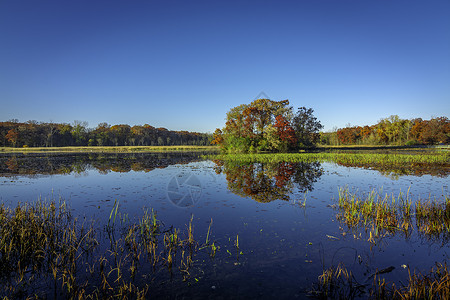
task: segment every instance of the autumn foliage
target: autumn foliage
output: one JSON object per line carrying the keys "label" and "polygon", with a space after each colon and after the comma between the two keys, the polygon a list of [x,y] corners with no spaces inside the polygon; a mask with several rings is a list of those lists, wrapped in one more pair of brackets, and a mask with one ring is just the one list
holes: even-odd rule
{"label": "autumn foliage", "polygon": [[105,123],[101,123],[95,128],[88,128],[86,122],[75,121],[71,124],[63,123],[39,123],[36,121],[29,121],[22,124],[16,120],[0,122],[0,147],[21,147],[25,146],[34,147],[81,146],[151,146],[182,145],[209,145],[212,138],[211,134],[183,131],[172,131],[165,128],[156,128],[148,124],[131,126],[126,124],[112,125]]}
{"label": "autumn foliage", "polygon": [[[225,152],[243,152],[274,151],[283,152],[296,149],[300,146],[313,146],[318,130],[322,127],[318,121],[312,116],[313,109],[300,108],[298,112],[294,114],[293,109],[289,104],[288,100],[275,101],[268,99],[258,99],[248,104],[243,104],[233,108],[228,112],[225,127],[222,129],[216,129],[212,143],[219,145]],[[315,125],[311,127],[302,122],[308,122]]]}
{"label": "autumn foliage", "polygon": [[419,118],[410,120],[404,119],[400,119],[398,116],[394,115],[381,120],[375,125],[361,127],[357,126],[341,128],[336,131],[338,142],[345,145],[365,144],[374,145],[408,145],[421,144],[425,145],[446,144],[450,144],[450,120],[446,117],[439,117],[428,120],[423,120]]}
{"label": "autumn foliage", "polygon": [[283,117],[283,116],[279,115],[276,117],[276,121],[274,125],[274,126],[277,130],[277,134],[281,141],[285,142],[292,145],[295,145],[297,140],[294,129],[292,127],[288,121]]}

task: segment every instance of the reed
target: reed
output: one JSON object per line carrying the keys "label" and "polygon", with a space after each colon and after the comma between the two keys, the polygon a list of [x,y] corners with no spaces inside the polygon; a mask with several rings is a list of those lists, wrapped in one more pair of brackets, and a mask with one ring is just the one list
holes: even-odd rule
{"label": "reed", "polygon": [[411,271],[409,269],[409,277],[408,284],[404,287],[398,288],[394,285],[391,293],[395,298],[402,299],[450,299],[450,276],[448,266],[445,264],[437,263],[427,274],[423,275],[415,271],[411,275]]}
{"label": "reed", "polygon": [[314,296],[321,299],[354,299],[364,296],[371,299],[397,299],[401,300],[424,299],[449,299],[450,295],[450,278],[448,266],[446,264],[436,263],[436,266],[431,269],[427,274],[422,274],[416,271],[411,272],[408,267],[408,280],[406,284],[399,287],[394,283],[387,282],[380,274],[376,274],[373,279],[372,284],[359,284],[350,270],[346,269],[344,265],[340,264],[336,267],[331,267],[325,270],[318,278],[318,282],[314,284],[313,289],[309,292]]}
{"label": "reed", "polygon": [[352,272],[347,270],[343,264],[340,264],[336,267],[331,267],[324,270],[322,274],[318,277],[318,281],[310,292],[312,295],[320,299],[353,299],[356,297],[361,296],[364,292],[364,286],[359,284],[356,280]]}
{"label": "reed", "polygon": [[420,199],[416,201],[415,205],[415,209],[416,223],[418,229],[421,234],[440,240],[449,240],[450,236],[450,199],[448,196],[444,196],[444,201],[440,202],[435,199],[429,199],[425,201]]}
{"label": "reed", "polygon": [[[0,298],[8,299],[23,298],[71,298],[104,299],[121,298],[145,299],[151,291],[152,276],[161,276],[163,269],[168,269],[170,275],[178,271],[183,281],[189,281],[192,273],[191,268],[199,251],[194,235],[194,219],[192,215],[185,232],[173,227],[165,229],[154,211],[144,211],[143,216],[133,223],[126,216],[120,216],[119,201],[116,201],[109,215],[104,235],[92,224],[87,224],[72,217],[70,210],[62,200],[60,203],[39,201],[32,204],[20,204],[12,210],[1,204],[0,210]],[[204,253],[213,256],[218,248],[211,238],[212,219],[205,239],[211,252]]]}
{"label": "reed", "polygon": [[413,202],[408,189],[406,196],[400,192],[397,197],[386,195],[382,196],[374,189],[364,198],[355,193],[351,193],[347,188],[338,188],[338,202],[336,207],[339,211],[337,215],[337,219],[346,225],[349,230],[356,230],[361,227],[369,236],[369,241],[375,243],[377,238],[382,237],[387,234],[391,234],[401,233],[408,237],[415,229],[421,237],[446,243],[450,237],[450,197],[444,196],[444,201],[439,201],[435,199],[429,199],[425,201],[420,199]]}
{"label": "reed", "polygon": [[[114,227],[116,218],[117,216],[119,204],[119,200],[118,202],[116,198],[115,201],[111,211],[110,214],[108,221],[108,227]],[[112,219],[112,223],[111,221]]]}

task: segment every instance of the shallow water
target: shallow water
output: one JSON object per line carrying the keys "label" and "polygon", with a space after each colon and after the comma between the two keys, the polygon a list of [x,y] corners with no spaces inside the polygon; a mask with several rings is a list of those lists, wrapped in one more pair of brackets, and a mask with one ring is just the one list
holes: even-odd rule
{"label": "shallow water", "polygon": [[[366,194],[374,189],[396,196],[408,190],[410,199],[440,199],[449,194],[447,174],[436,176],[424,173],[417,175],[387,175],[376,170],[342,166],[332,163],[325,163],[229,165],[201,158],[200,154],[119,154],[0,155],[0,202],[13,208],[19,202],[35,201],[39,198],[48,200],[62,198],[70,205],[74,215],[95,221],[96,226],[105,226],[115,201],[119,201],[119,212],[132,220],[141,217],[145,208],[156,210],[158,219],[168,226],[184,229],[194,214],[194,232],[197,240],[204,241],[212,218],[212,239],[221,247],[214,259],[200,255],[194,263],[191,279],[186,282],[158,274],[150,291],[150,295],[175,297],[254,298],[304,298],[324,268],[341,262],[353,271],[361,285],[377,270],[393,266],[394,270],[383,277],[389,281],[398,282],[407,278],[409,272],[400,265],[426,272],[436,263],[448,260],[449,248],[446,242],[426,240],[414,234],[407,239],[400,235],[387,236],[375,245],[368,242],[366,236],[360,232],[351,233],[336,220],[337,211],[331,207],[338,199],[338,187],[346,187],[361,194]],[[241,253],[237,253],[234,245],[237,234]]]}

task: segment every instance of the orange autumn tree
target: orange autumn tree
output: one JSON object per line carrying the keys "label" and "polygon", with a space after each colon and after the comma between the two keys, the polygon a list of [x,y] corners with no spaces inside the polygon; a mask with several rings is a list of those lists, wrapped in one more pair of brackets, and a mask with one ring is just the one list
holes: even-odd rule
{"label": "orange autumn tree", "polygon": [[223,143],[223,136],[222,132],[218,127],[213,134],[213,139],[211,143],[211,144],[215,145],[219,145]]}
{"label": "orange autumn tree", "polygon": [[13,129],[9,130],[5,137],[13,146],[14,147],[15,147],[18,139],[19,135],[17,131]]}

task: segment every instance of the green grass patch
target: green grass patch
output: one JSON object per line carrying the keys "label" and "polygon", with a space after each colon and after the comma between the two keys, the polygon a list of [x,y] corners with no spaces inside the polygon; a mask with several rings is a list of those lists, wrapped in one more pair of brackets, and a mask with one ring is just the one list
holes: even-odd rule
{"label": "green grass patch", "polygon": [[213,156],[210,158],[229,161],[233,161],[243,163],[253,163],[257,162],[264,163],[287,162],[311,162],[315,161],[324,162],[332,162],[341,164],[358,165],[383,164],[418,164],[422,163],[441,164],[450,164],[450,153],[446,152],[432,152],[434,153],[420,154],[405,154],[391,153],[387,154],[377,153],[274,153],[252,154],[234,154]]}

